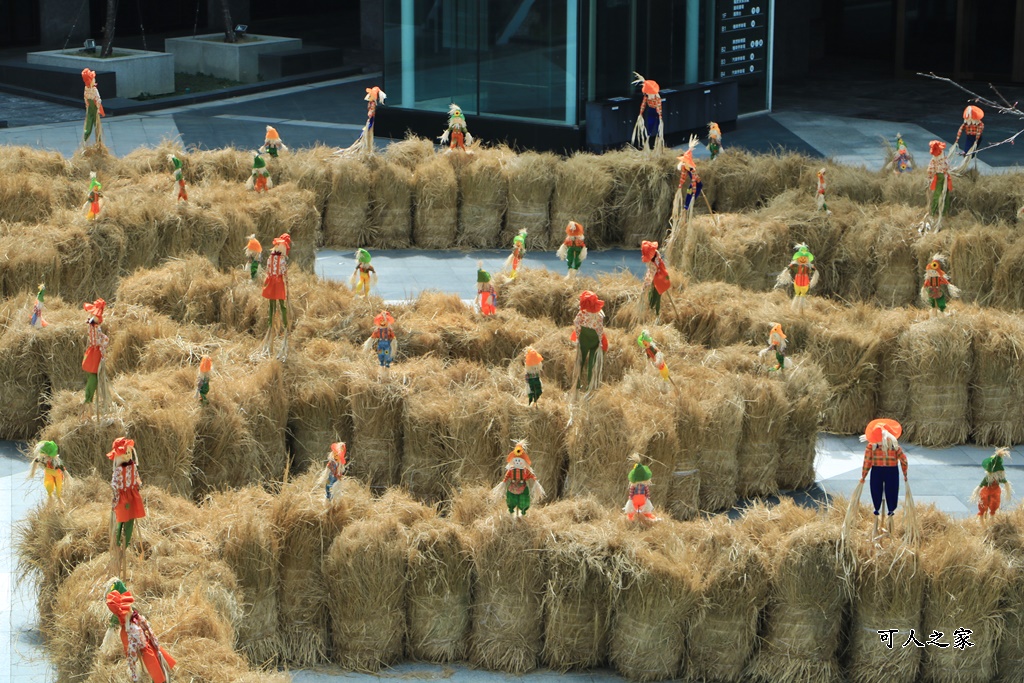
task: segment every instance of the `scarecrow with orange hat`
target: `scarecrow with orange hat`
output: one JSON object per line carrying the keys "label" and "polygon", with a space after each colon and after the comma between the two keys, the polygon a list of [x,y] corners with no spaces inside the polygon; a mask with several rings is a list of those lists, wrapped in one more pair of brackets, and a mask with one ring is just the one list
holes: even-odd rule
{"label": "scarecrow with orange hat", "polygon": [[826,215],[831,215],[831,211],[828,209],[826,201],[826,193],[827,185],[825,176],[826,172],[826,168],[822,167],[817,173],[816,204],[817,210],[826,212]]}
{"label": "scarecrow with orange hat", "polygon": [[111,519],[111,542],[112,560],[119,567],[118,574],[125,575],[126,553],[132,537],[135,520],[145,517],[146,513],[140,491],[142,483],[138,470],[138,459],[134,440],[122,436],[113,441],[112,448],[107,454],[107,458],[112,461],[113,469],[111,484],[113,491]]}
{"label": "scarecrow with orange hat", "polygon": [[483,269],[483,265],[482,261],[478,261],[477,281],[476,285],[477,289],[476,302],[478,306],[480,313],[485,316],[490,316],[496,314],[496,290],[489,272]]}
{"label": "scarecrow with orange hat", "polygon": [[203,355],[200,361],[198,374],[197,374],[195,395],[202,405],[207,405],[209,401],[207,397],[210,387],[210,376],[212,369],[212,360],[208,355]]}
{"label": "scarecrow with orange hat", "polygon": [[135,683],[139,680],[138,666],[139,660],[154,683],[167,683],[170,679],[170,672],[176,664],[175,660],[160,644],[149,622],[134,606],[134,598],[123,582],[119,579],[115,578],[110,589],[105,598],[108,609],[112,612],[111,628],[120,628],[120,637],[127,660],[130,680]]}
{"label": "scarecrow with orange hat", "polygon": [[953,144],[955,148],[959,142],[960,148],[960,154],[965,157],[963,162],[958,170],[965,168],[970,161],[975,158],[978,147],[981,141],[984,128],[984,112],[980,107],[973,105],[968,105],[963,112],[963,122],[959,128]]}
{"label": "scarecrow with orange hat", "polygon": [[644,240],[641,245],[642,262],[647,264],[647,269],[643,283],[643,289],[647,290],[648,307],[655,312],[656,325],[660,320],[661,304],[662,296],[672,287],[667,267],[658,249],[659,242]]}
{"label": "scarecrow with orange hat", "polygon": [[[865,453],[860,481],[851,501],[851,506],[857,505],[864,484],[870,472],[870,488],[875,518],[873,532],[873,537],[878,537],[880,530],[880,511],[884,501],[888,512],[888,516],[886,532],[891,535],[893,530],[893,516],[898,504],[899,486],[899,470],[902,469],[904,483],[907,483],[908,465],[907,457],[899,445],[898,440],[902,432],[902,426],[894,419],[880,418],[870,422],[860,440],[866,443]],[[908,511],[912,506],[908,487]]]}
{"label": "scarecrow with orange hat", "polygon": [[722,150],[722,133],[720,127],[716,122],[713,121],[708,123],[708,140],[707,147],[710,154],[710,158],[714,160]]}
{"label": "scarecrow with orange hat", "polygon": [[261,154],[268,154],[273,158],[277,158],[280,151],[287,151],[288,148],[285,146],[278,132],[274,127],[267,125],[266,128],[265,143],[257,150]]}
{"label": "scarecrow with orange hat", "polygon": [[332,500],[332,487],[343,478],[347,464],[346,456],[347,454],[347,446],[345,442],[336,442],[331,444],[326,465],[323,473],[320,478],[322,483],[325,483],[325,488],[326,500]]}
{"label": "scarecrow with orange hat", "polygon": [[996,449],[993,455],[983,460],[982,465],[985,472],[985,476],[971,494],[970,500],[978,503],[978,516],[981,521],[985,521],[986,515],[990,518],[994,517],[1000,506],[1001,500],[1001,486],[1005,488],[1007,498],[1012,497],[1012,488],[1005,475],[1004,460],[1010,458],[1010,449],[1005,447]]}
{"label": "scarecrow with orange hat", "polygon": [[532,405],[538,401],[542,394],[542,384],[541,377],[543,358],[532,346],[528,346],[525,351],[524,365],[525,367],[525,378],[527,383],[528,393],[528,404]]}
{"label": "scarecrow with orange hat", "polygon": [[576,276],[581,265],[587,256],[587,249],[585,245],[584,228],[581,224],[570,220],[565,228],[566,238],[555,254],[560,259],[566,261],[568,269],[567,278]]}
{"label": "scarecrow with orange hat", "polygon": [[655,81],[646,79],[635,71],[632,85],[641,87],[642,93],[642,99],[638,116],[633,130],[632,143],[643,149],[648,149],[648,141],[650,137],[655,137],[654,150],[659,151],[664,148],[664,131],[662,101],[659,84]]}
{"label": "scarecrow with orange hat", "polygon": [[926,267],[924,280],[920,292],[921,302],[930,307],[930,315],[933,317],[945,312],[946,305],[950,298],[959,298],[961,293],[959,289],[951,283],[944,270],[945,256],[936,253]]}
{"label": "scarecrow with orange hat", "polygon": [[374,317],[374,330],[364,344],[364,350],[373,350],[377,355],[381,374],[387,374],[397,350],[397,340],[393,327],[395,320],[388,310],[383,310]]}
{"label": "scarecrow with orange hat", "polygon": [[371,285],[375,285],[377,281],[377,275],[375,269],[371,264],[372,258],[371,254],[365,249],[361,248],[356,251],[357,262],[350,280],[350,284],[356,293],[361,293],[364,297],[368,297],[370,293]]}
{"label": "scarecrow with orange hat", "polygon": [[40,283],[37,290],[36,302],[34,303],[30,321],[31,326],[38,328],[46,327],[48,324],[43,317],[44,301],[47,289],[44,283]]}
{"label": "scarecrow with orange hat", "polygon": [[102,191],[102,185],[97,178],[96,172],[90,172],[90,179],[87,199],[82,208],[85,213],[86,220],[95,220],[102,209],[105,202]]}
{"label": "scarecrow with orange hat", "polygon": [[258,192],[266,192],[273,187],[273,181],[261,152],[257,151],[254,159],[250,177],[246,182],[246,189]]}
{"label": "scarecrow with orange hat", "polygon": [[817,285],[819,278],[819,273],[814,263],[814,255],[810,252],[807,244],[801,243],[794,246],[796,250],[789,265],[777,276],[775,288],[783,288],[793,284],[793,298],[791,302],[793,308],[802,311],[805,307],[809,290]]}
{"label": "scarecrow with orange hat", "polygon": [[579,310],[574,319],[573,328],[570,340],[577,345],[577,351],[573,385],[577,392],[584,382],[583,373],[585,369],[586,375],[585,385],[588,392],[597,388],[600,384],[603,367],[603,354],[608,350],[608,342],[604,330],[604,314],[602,310],[604,303],[594,292],[588,290],[581,293],[579,300]]}
{"label": "scarecrow with orange hat", "polygon": [[520,264],[526,252],[525,242],[528,232],[526,229],[521,229],[516,236],[513,237],[513,248],[512,252],[507,258],[504,264],[503,270],[511,273],[508,279],[515,279],[517,275]]}
{"label": "scarecrow with orange hat", "polygon": [[83,144],[87,143],[95,128],[95,144],[98,145],[102,143],[101,117],[106,116],[96,82],[96,73],[86,67],[81,74],[85,86],[83,96],[86,109],[86,115],[83,136]]}
{"label": "scarecrow with orange hat", "polygon": [[466,152],[466,147],[472,145],[473,138],[468,129],[465,117],[461,109],[457,104],[451,103],[449,106],[449,112],[448,127],[439,139],[442,144],[449,144],[449,151],[458,149]]}
{"label": "scarecrow with orange hat", "polygon": [[674,197],[672,215],[672,226],[679,225],[685,215],[688,224],[696,197],[703,197],[711,215],[715,215],[709,201],[703,192],[703,183],[697,171],[693,155],[693,149],[700,143],[696,136],[691,135],[686,152],[677,158],[679,162],[677,168],[680,172],[679,183]]}
{"label": "scarecrow with orange hat", "polygon": [[66,468],[60,457],[57,444],[52,441],[41,441],[35,447],[28,479],[34,478],[39,466],[44,468],[44,487],[47,493],[47,504],[53,503],[54,496],[63,504],[62,492],[65,478],[71,478],[66,473]]}
{"label": "scarecrow with orange hat", "polygon": [[176,197],[178,201],[188,201],[188,199],[185,182],[183,175],[183,165],[180,159],[175,154],[168,154],[167,159],[172,164],[174,181],[177,187],[177,191]]}
{"label": "scarecrow with orange hat", "polygon": [[775,359],[775,364],[771,371],[781,371],[785,369],[785,352],[788,344],[786,336],[780,323],[776,322],[772,322],[769,334],[768,345],[758,353],[761,357],[770,352],[774,353]]}
{"label": "scarecrow with orange hat", "polygon": [[924,233],[932,230],[939,231],[943,215],[949,208],[951,200],[952,182],[949,164],[944,152],[947,144],[938,140],[932,140],[929,144],[931,157],[927,169],[930,190],[929,211],[919,228],[919,232]]}
{"label": "scarecrow with orange hat", "polygon": [[259,266],[262,260],[262,246],[254,234],[248,235],[245,255],[247,262],[246,268],[248,269],[251,281],[255,281]]}
{"label": "scarecrow with orange hat", "polygon": [[336,150],[335,155],[346,155],[358,152],[372,152],[374,147],[374,126],[377,104],[384,105],[387,95],[379,87],[374,86],[365,89],[366,93],[364,99],[367,103],[367,120],[357,140],[348,148]]}
{"label": "scarecrow with orange hat", "polygon": [[629,521],[633,521],[638,513],[647,520],[656,521],[657,519],[653,511],[653,506],[650,499],[652,472],[650,468],[642,463],[641,455],[634,453],[628,460],[634,464],[628,474],[629,485],[627,502],[623,509]]}
{"label": "scarecrow with orange hat", "polygon": [[538,502],[542,499],[545,494],[532,468],[532,464],[526,450],[527,444],[525,440],[517,441],[512,451],[508,454],[504,476],[502,482],[495,487],[494,492],[499,494],[503,488],[505,492],[505,500],[510,514],[517,518],[525,515],[531,505],[531,497]]}
{"label": "scarecrow with orange hat", "polygon": [[273,240],[266,264],[266,275],[262,295],[269,303],[269,317],[264,349],[264,353],[269,354],[273,352],[274,339],[276,335],[275,328],[275,312],[279,305],[281,312],[281,325],[283,329],[283,343],[278,357],[282,360],[287,360],[289,328],[287,314],[288,289],[287,276],[287,259],[290,252],[291,239],[289,233],[284,233]]}
{"label": "scarecrow with orange hat", "polygon": [[101,327],[105,310],[106,302],[101,298],[91,303],[83,303],[83,308],[89,315],[87,322],[87,347],[83,356],[82,369],[87,374],[85,392],[84,404],[90,405],[99,390],[99,395],[96,404],[96,415],[98,420],[100,415],[100,404],[106,401],[105,354],[109,339],[103,332]]}

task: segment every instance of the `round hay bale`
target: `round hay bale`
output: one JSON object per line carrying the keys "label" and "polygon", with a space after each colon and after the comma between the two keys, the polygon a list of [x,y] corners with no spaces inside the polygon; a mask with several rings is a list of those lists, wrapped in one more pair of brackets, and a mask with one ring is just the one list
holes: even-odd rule
{"label": "round hay bale", "polygon": [[974,311],[973,355],[974,359],[969,385],[970,390],[971,435],[976,444],[999,446],[1024,442],[1024,414],[1014,408],[1024,404],[1024,371],[1019,360],[1024,354],[1024,323],[1017,317],[982,309]]}
{"label": "round hay bale", "polygon": [[412,234],[413,242],[417,247],[429,249],[449,249],[455,244],[458,226],[458,214],[459,189],[455,170],[444,156],[428,157],[416,167],[412,180],[415,188],[414,215]]}
{"label": "round hay bale", "polygon": [[415,523],[409,531],[406,584],[408,639],[408,653],[412,659],[443,663],[459,661],[466,657],[471,628],[470,613],[472,581],[472,565],[469,558],[469,548],[464,530],[452,521],[436,517]]}
{"label": "round hay bale", "polygon": [[494,248],[502,246],[499,242],[507,201],[508,183],[503,166],[503,159],[511,154],[506,150],[494,149],[480,149],[473,155],[471,163],[466,164],[458,175],[460,201],[457,246],[475,248]]}
{"label": "round hay bale", "polygon": [[776,476],[778,488],[784,490],[800,490],[812,486],[815,481],[815,468],[816,445],[824,407],[827,403],[829,388],[821,369],[810,359],[801,359],[797,365],[784,374],[786,399],[790,409],[788,421],[779,435],[779,445],[780,455]]}
{"label": "round hay bale", "polygon": [[530,152],[511,156],[507,161],[505,169],[508,185],[508,200],[506,214],[505,228],[500,237],[500,247],[510,246],[512,238],[522,230],[528,230],[526,245],[528,250],[548,250],[554,242],[552,235],[558,233],[564,240],[564,233],[551,224],[551,202],[554,191],[556,167],[562,162],[554,154]]}
{"label": "round hay bale", "polygon": [[413,230],[413,197],[414,187],[412,170],[396,163],[377,164],[375,174],[375,182],[372,188],[371,223],[375,226],[374,247],[387,249],[407,248],[412,244]]}
{"label": "round hay bale", "polygon": [[353,426],[353,457],[349,473],[377,491],[399,483],[402,451],[402,415],[404,411],[407,393],[405,386],[393,378],[379,382],[376,377],[361,373],[351,376],[349,384]]}
{"label": "round hay bale", "polygon": [[329,596],[333,653],[332,660],[351,671],[376,672],[401,660],[406,629],[406,566],[408,551],[408,531],[393,518],[358,520],[344,528],[331,544],[323,562],[324,578]]}
{"label": "round hay bale", "polygon": [[371,198],[375,183],[374,169],[362,159],[345,157],[334,160],[331,166],[332,189],[328,197],[323,219],[323,233],[325,246],[332,248],[351,248],[367,246],[376,246],[376,226],[370,221],[371,207]]}
{"label": "round hay bale", "polygon": [[614,180],[610,166],[602,155],[577,153],[556,166],[555,177],[555,186],[551,207],[551,226],[549,248],[557,248],[565,240],[565,228],[569,221],[574,221],[584,226],[588,248],[597,249],[603,245],[605,222],[612,212]]}

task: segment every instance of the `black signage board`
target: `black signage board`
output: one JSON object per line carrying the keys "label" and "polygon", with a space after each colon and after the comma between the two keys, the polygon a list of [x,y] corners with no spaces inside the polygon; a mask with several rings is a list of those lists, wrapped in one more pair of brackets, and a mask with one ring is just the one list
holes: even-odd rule
{"label": "black signage board", "polygon": [[734,79],[763,79],[767,71],[769,9],[770,0],[717,0],[715,20],[715,79],[720,81]]}

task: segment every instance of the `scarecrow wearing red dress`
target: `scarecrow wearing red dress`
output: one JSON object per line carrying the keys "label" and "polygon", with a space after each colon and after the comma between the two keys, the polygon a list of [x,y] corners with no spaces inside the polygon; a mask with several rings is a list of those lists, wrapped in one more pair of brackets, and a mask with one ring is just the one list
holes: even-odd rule
{"label": "scarecrow wearing red dress", "polygon": [[951,283],[943,268],[945,257],[940,254],[935,254],[932,259],[926,267],[925,276],[920,293],[921,302],[930,307],[930,314],[933,318],[944,312],[949,298],[959,298],[961,293],[959,289]]}
{"label": "scarecrow wearing red dress", "polygon": [[866,444],[860,484],[864,484],[870,472],[870,489],[875,517],[873,535],[878,536],[880,529],[880,510],[884,500],[888,512],[887,533],[892,534],[894,513],[898,504],[899,488],[899,470],[902,469],[903,479],[907,483],[908,467],[907,458],[897,441],[902,432],[902,426],[896,420],[881,418],[870,422],[861,438]]}
{"label": "scarecrow wearing red dress", "polygon": [[120,637],[127,660],[130,680],[134,683],[139,681],[138,666],[139,660],[154,683],[167,683],[170,679],[170,672],[176,664],[174,659],[160,644],[148,621],[134,606],[134,598],[120,579],[115,579],[111,588],[106,597],[106,605],[113,615],[111,619],[114,628],[120,627]]}
{"label": "scarecrow wearing red dress", "polygon": [[775,366],[769,371],[781,371],[785,369],[785,353],[788,343],[787,338],[780,323],[772,322],[769,336],[768,346],[759,352],[759,356],[763,356],[769,352],[774,353],[775,359]]}
{"label": "scarecrow wearing red dress", "polygon": [[528,346],[525,351],[524,365],[525,369],[525,378],[527,383],[528,393],[528,405],[534,405],[541,397],[543,388],[541,378],[543,358],[532,346]]}
{"label": "scarecrow wearing red dress", "polygon": [[655,312],[656,322],[660,321],[661,304],[662,296],[672,287],[667,267],[658,249],[659,243],[651,241],[643,241],[641,245],[642,262],[647,264],[647,269],[642,287],[648,291],[648,307]]}
{"label": "scarecrow wearing red dress", "polygon": [[952,180],[948,161],[944,153],[946,146],[944,142],[933,139],[929,144],[931,159],[927,168],[930,196],[928,213],[919,227],[919,232],[924,233],[932,230],[939,231],[942,220],[951,203]]}
{"label": "scarecrow wearing red dress", "polygon": [[87,220],[95,220],[101,211],[105,202],[102,191],[102,185],[98,180],[96,176],[96,172],[90,172],[90,178],[89,189],[86,202],[82,208],[85,214]]}
{"label": "scarecrow wearing red dress", "polygon": [[102,144],[102,132],[101,119],[105,114],[101,99],[96,82],[96,73],[87,68],[82,71],[81,75],[85,85],[83,97],[86,109],[86,115],[83,136],[83,143],[87,143],[95,128],[95,145]]}
{"label": "scarecrow wearing red dress", "polygon": [[36,301],[33,308],[30,320],[30,325],[37,328],[48,327],[48,323],[43,317],[44,302],[46,291],[45,283],[41,283],[38,287]]}
{"label": "scarecrow wearing red dress", "polygon": [[707,147],[709,151],[711,160],[714,160],[722,150],[722,133],[719,126],[720,125],[713,121],[708,124],[708,140]]}
{"label": "scarecrow wearing red dress", "polygon": [[648,149],[648,140],[652,137],[656,138],[653,147],[656,152],[664,149],[664,129],[662,103],[659,84],[655,81],[646,79],[635,71],[632,85],[641,87],[643,95],[638,116],[633,130],[632,143],[644,150]]}
{"label": "scarecrow wearing red dress", "polygon": [[343,478],[347,464],[346,456],[347,454],[347,446],[345,442],[336,442],[331,444],[325,469],[320,478],[320,483],[325,485],[326,500],[332,500],[332,489],[335,484]]}
{"label": "scarecrow wearing red dress", "polygon": [[477,293],[476,302],[478,305],[480,313],[485,316],[490,316],[496,314],[496,291],[490,273],[483,269],[483,263],[478,261],[477,282]]}
{"label": "scarecrow wearing red dress", "polygon": [[796,250],[789,265],[777,276],[775,288],[783,288],[793,284],[793,298],[791,302],[792,307],[802,312],[806,306],[807,297],[809,290],[817,285],[819,278],[819,273],[814,263],[814,255],[810,252],[807,244],[801,243],[794,246]]}
{"label": "scarecrow wearing red dress", "polygon": [[273,187],[273,182],[268,169],[261,153],[258,150],[254,158],[252,170],[250,178],[246,181],[246,188],[258,192],[266,192]]}
{"label": "scarecrow wearing red dress", "polygon": [[959,128],[953,144],[955,148],[959,142],[960,148],[960,154],[965,157],[963,163],[959,166],[958,170],[964,169],[975,156],[981,141],[984,128],[984,112],[980,107],[973,105],[968,105],[963,112],[963,123]]}
{"label": "scarecrow wearing red dress", "polygon": [[82,369],[87,374],[85,390],[84,404],[88,405],[93,403],[94,397],[100,392],[96,404],[96,416],[98,421],[101,412],[100,405],[106,400],[105,352],[110,339],[103,332],[101,326],[104,315],[106,303],[103,299],[98,299],[91,303],[83,303],[83,308],[89,315],[87,322],[87,347],[83,356]]}
{"label": "scarecrow wearing red dress", "polygon": [[468,129],[465,117],[460,107],[453,103],[449,105],[449,112],[448,127],[439,139],[442,144],[449,144],[449,151],[458,149],[466,152],[466,147],[472,145],[473,138]]}
{"label": "scarecrow wearing red dress", "polygon": [[1000,506],[1001,500],[1001,486],[1005,487],[1007,499],[1012,496],[1012,488],[1005,475],[1004,460],[1010,458],[1010,450],[1006,448],[997,448],[994,453],[982,462],[982,466],[985,471],[985,476],[971,494],[970,500],[978,503],[978,516],[981,521],[985,521],[986,515],[990,518],[994,517]]}
{"label": "scarecrow wearing red dress", "polygon": [[[604,330],[604,314],[602,310],[604,303],[594,292],[588,290],[581,293],[579,300],[579,310],[574,319],[573,328],[570,340],[577,345],[577,350],[573,386],[576,391],[585,386],[588,392],[597,388],[600,384],[603,368],[603,354],[608,350],[608,342]],[[586,375],[584,380],[584,370]]]}
{"label": "scarecrow wearing red dress", "polygon": [[397,349],[397,341],[393,326],[396,320],[386,309],[374,317],[374,329],[370,336],[364,343],[363,349],[367,351],[372,350],[377,354],[380,368],[380,374],[385,375],[389,372],[390,367]]}
{"label": "scarecrow wearing red dress", "polygon": [[249,271],[251,281],[255,281],[256,277],[262,258],[262,246],[254,234],[250,234],[248,238],[246,249],[246,258],[247,262],[246,267]]}
{"label": "scarecrow wearing red dress", "polygon": [[197,377],[195,395],[202,405],[207,405],[209,401],[207,396],[210,388],[210,376],[212,369],[212,359],[208,356],[204,355],[201,359]]}
{"label": "scarecrow wearing red dress", "polygon": [[511,515],[517,518],[524,516],[530,507],[532,502],[539,502],[545,494],[532,468],[532,464],[526,450],[527,446],[526,441],[518,441],[508,455],[505,472],[502,482],[495,487],[494,492],[499,494],[504,488],[506,505]]}
{"label": "scarecrow wearing red dress", "polygon": [[574,221],[569,221],[566,227],[566,238],[555,254],[558,258],[567,262],[568,271],[566,278],[575,277],[582,263],[587,258],[587,249],[585,245],[584,226]]}
{"label": "scarecrow wearing red dress", "polygon": [[281,312],[281,325],[283,329],[283,342],[278,358],[282,360],[287,360],[289,330],[287,314],[288,289],[287,276],[287,258],[290,253],[291,238],[287,232],[273,240],[273,245],[267,258],[266,273],[262,295],[269,303],[269,311],[268,330],[266,336],[264,351],[268,355],[273,353],[274,339],[276,335],[275,326],[275,312],[279,305]]}
{"label": "scarecrow wearing red dress", "polygon": [[265,142],[258,150],[260,154],[268,154],[273,158],[277,158],[279,151],[287,151],[288,148],[285,146],[278,132],[274,127],[267,125],[266,128]]}
{"label": "scarecrow wearing red dress", "polygon": [[59,455],[57,444],[52,441],[42,441],[36,445],[28,478],[33,479],[40,465],[44,470],[44,487],[47,493],[47,501],[50,505],[55,497],[63,504],[62,492],[65,480],[71,477],[66,472],[66,468]]}
{"label": "scarecrow wearing red dress", "polygon": [[371,264],[372,258],[371,254],[365,249],[361,248],[356,253],[357,261],[356,266],[350,279],[350,284],[356,293],[368,297],[370,293],[371,285],[375,285],[377,281],[377,275],[375,269]]}
{"label": "scarecrow wearing red dress", "polygon": [[188,201],[188,199],[185,182],[183,175],[183,165],[180,159],[175,154],[168,154],[167,157],[172,164],[174,181],[177,188],[176,193],[176,197],[178,201]]}
{"label": "scarecrow wearing red dress", "polygon": [[367,103],[367,120],[358,138],[349,148],[336,150],[335,155],[349,155],[362,152],[372,152],[374,147],[374,126],[377,105],[384,105],[387,95],[379,87],[375,86],[365,89],[366,93],[364,99]]}
{"label": "scarecrow wearing red dress", "polygon": [[629,521],[633,521],[638,513],[647,520],[656,521],[657,519],[653,511],[653,506],[650,499],[652,472],[650,468],[642,463],[640,455],[635,453],[628,459],[634,464],[628,475],[629,486],[627,503],[623,509]]}
{"label": "scarecrow wearing red dress", "polygon": [[138,458],[133,439],[119,437],[113,442],[111,451],[107,453],[107,458],[112,461],[113,469],[111,484],[113,492],[112,503],[111,540],[112,562],[116,562],[119,574],[124,575],[126,567],[126,555],[134,530],[135,520],[144,518],[146,514],[140,490],[142,484],[138,469]]}
{"label": "scarecrow wearing red dress", "polygon": [[526,252],[525,241],[529,231],[522,229],[513,239],[513,248],[512,252],[507,258],[504,265],[503,270],[511,272],[509,279],[515,279],[517,275],[519,267]]}

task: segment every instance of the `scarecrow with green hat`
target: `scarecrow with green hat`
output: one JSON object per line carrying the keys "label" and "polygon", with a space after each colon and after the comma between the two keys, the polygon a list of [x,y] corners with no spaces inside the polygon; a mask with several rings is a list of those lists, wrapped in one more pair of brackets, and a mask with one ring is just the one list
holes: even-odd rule
{"label": "scarecrow with green hat", "polygon": [[188,201],[186,187],[183,175],[183,165],[180,159],[174,154],[168,154],[167,159],[171,162],[173,169],[173,174],[174,180],[177,186],[177,193],[176,198],[180,201]]}
{"label": "scarecrow with green hat", "polygon": [[126,554],[133,534],[135,521],[147,516],[140,491],[142,483],[138,470],[138,458],[134,440],[122,436],[113,441],[111,450],[107,454],[107,458],[112,461],[113,470],[111,482],[113,493],[111,516],[111,540],[112,562],[117,564],[119,574],[124,575],[126,568]]}
{"label": "scarecrow with green hat", "polygon": [[37,290],[36,301],[33,307],[32,314],[30,320],[30,325],[37,328],[47,327],[48,324],[43,317],[44,301],[46,290],[45,283],[40,283]]}
{"label": "scarecrow with green hat", "polygon": [[477,303],[481,314],[485,316],[495,315],[496,311],[496,291],[489,272],[483,269],[483,263],[479,260],[477,275]]}
{"label": "scarecrow with green hat", "polygon": [[985,521],[986,513],[990,518],[994,517],[1000,506],[1001,500],[1001,486],[1005,487],[1007,499],[1012,496],[1012,488],[1005,475],[1004,460],[1010,457],[1010,450],[1006,448],[997,448],[994,453],[981,463],[986,475],[972,493],[970,500],[978,503],[978,516],[981,521]]}
{"label": "scarecrow with green hat", "polygon": [[357,261],[354,272],[350,278],[350,284],[356,293],[368,297],[370,293],[371,285],[376,285],[377,279],[377,275],[375,269],[371,264],[372,256],[366,249],[360,248],[356,253],[356,257]]}
{"label": "scarecrow with green hat", "polygon": [[449,112],[448,127],[439,139],[442,144],[448,144],[450,139],[449,151],[458,149],[466,152],[466,147],[472,145],[473,137],[468,131],[466,120],[461,109],[457,104],[451,103],[449,106]]}
{"label": "scarecrow with green hat", "polygon": [[102,144],[102,134],[101,119],[105,114],[100,95],[97,88],[95,71],[85,68],[81,74],[85,86],[83,96],[86,109],[86,115],[83,134],[83,143],[87,143],[95,128],[95,145]]}
{"label": "scarecrow with green hat", "polygon": [[37,444],[34,450],[34,455],[28,478],[33,479],[39,466],[44,467],[44,487],[47,493],[48,503],[52,503],[54,496],[63,503],[62,493],[65,477],[70,478],[66,473],[66,469],[59,455],[57,444],[52,441],[42,441]]}
{"label": "scarecrow with green hat", "polygon": [[638,513],[648,520],[654,521],[658,520],[653,511],[653,506],[650,499],[652,472],[648,466],[643,464],[640,454],[634,453],[628,460],[633,463],[628,475],[629,486],[627,502],[623,509],[629,521],[633,521]]}
{"label": "scarecrow with green hat", "polygon": [[[608,350],[608,342],[604,330],[604,314],[602,310],[604,303],[594,292],[588,290],[581,293],[579,300],[579,310],[574,319],[573,328],[570,340],[577,345],[577,351],[573,382],[574,390],[578,391],[581,386],[586,386],[588,392],[597,388],[600,384],[603,368],[603,354]],[[584,380],[584,369],[587,376]]]}
{"label": "scarecrow with green hat", "polygon": [[644,329],[637,338],[638,345],[645,354],[651,364],[657,371],[663,381],[662,388],[664,391],[669,383],[675,384],[672,380],[663,354],[657,346],[648,330]]}
{"label": "scarecrow with green hat", "polygon": [[86,203],[82,206],[87,220],[95,220],[104,206],[104,200],[102,190],[102,185],[97,178],[96,172],[90,172],[90,178],[89,189]]}
{"label": "scarecrow with green hat", "polygon": [[154,683],[167,683],[170,679],[170,673],[176,663],[173,657],[161,646],[149,622],[134,606],[134,598],[121,579],[115,578],[105,598],[105,602],[112,615],[108,632],[119,629],[122,644],[127,660],[130,679],[134,683],[139,680],[138,665],[140,661]]}
{"label": "scarecrow with green hat", "polygon": [[805,308],[808,291],[817,285],[819,278],[819,274],[814,263],[814,255],[810,252],[807,244],[800,243],[795,246],[795,252],[792,257],[791,262],[778,276],[775,287],[779,288],[788,287],[791,283],[793,287],[793,298],[791,302],[794,308],[801,311]]}
{"label": "scarecrow with green hat", "polygon": [[526,440],[519,440],[515,445],[512,451],[508,454],[505,472],[502,482],[495,487],[494,492],[499,494],[503,488],[505,492],[505,501],[510,514],[517,518],[525,515],[531,505],[531,497],[538,502],[542,499],[545,493],[532,469],[532,464],[526,449],[527,445]]}
{"label": "scarecrow with green hat", "polygon": [[912,171],[914,167],[914,163],[913,158],[908,151],[900,132],[896,134],[896,148],[885,168],[892,166],[894,174],[900,174]]}
{"label": "scarecrow with green hat", "polygon": [[266,192],[273,187],[273,182],[265,161],[261,153],[257,150],[253,163],[251,175],[246,184],[246,188],[257,192]]}
{"label": "scarecrow with green hat", "polygon": [[515,279],[523,257],[526,253],[525,240],[528,234],[527,229],[521,229],[513,239],[513,248],[512,252],[507,258],[504,265],[503,270],[511,272],[509,279]]}

